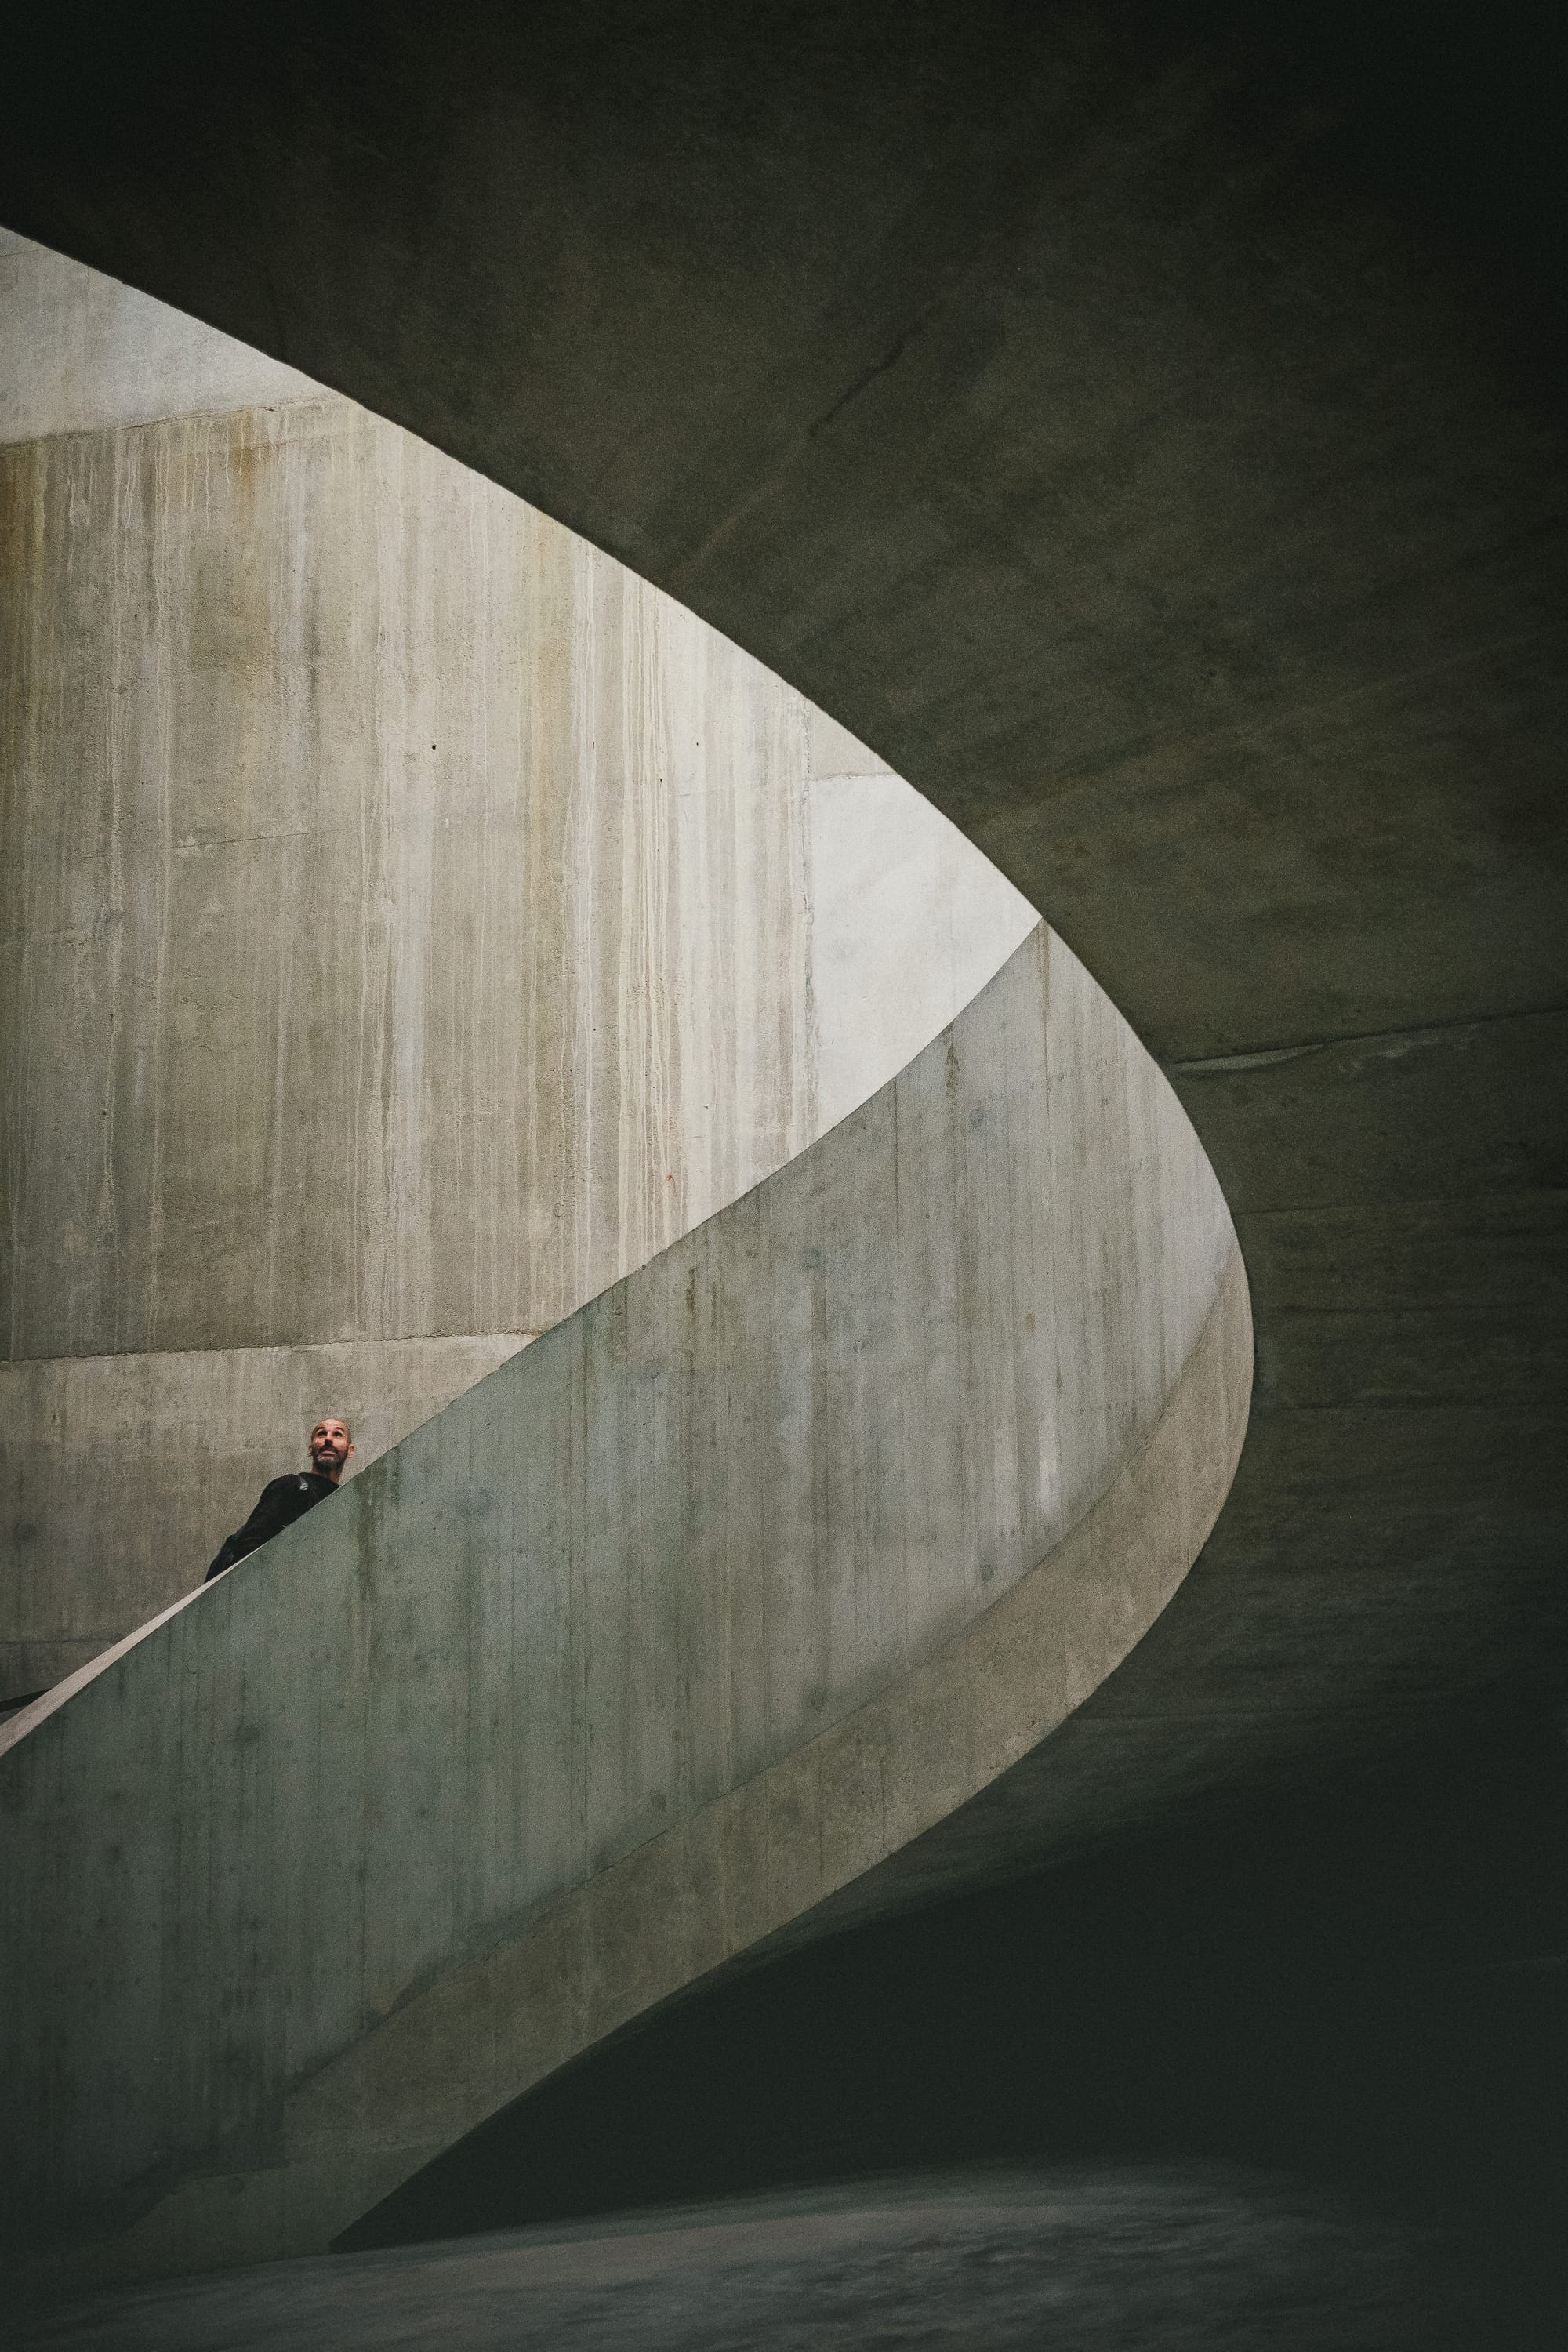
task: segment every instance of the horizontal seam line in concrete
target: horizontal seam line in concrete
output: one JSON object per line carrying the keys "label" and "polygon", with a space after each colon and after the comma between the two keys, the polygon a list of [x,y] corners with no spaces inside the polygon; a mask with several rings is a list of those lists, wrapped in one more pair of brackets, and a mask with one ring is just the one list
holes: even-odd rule
{"label": "horizontal seam line in concrete", "polygon": [[[1352,1391],[1342,1396],[1313,1399],[1269,1393],[1266,1385],[1253,1392],[1257,1418],[1274,1420],[1291,1414],[1354,1412],[1362,1415],[1394,1411],[1452,1413],[1461,1410],[1470,1413],[1491,1405],[1500,1414],[1506,1410],[1510,1423],[1519,1423],[1523,1402],[1521,1392],[1502,1388],[1495,1374],[1483,1370],[1477,1377],[1482,1392],[1462,1389],[1447,1391],[1429,1392],[1391,1389]],[[1542,1413],[1549,1409],[1542,1401]]]}
{"label": "horizontal seam line in concrete", "polygon": [[[191,832],[173,840],[159,852],[164,860],[180,863],[224,846],[245,846],[300,841],[321,842],[337,841],[357,842],[361,834],[358,824],[285,828],[226,836],[211,836]],[[97,919],[74,927],[28,928],[0,935],[0,952],[52,943],[83,943],[97,940],[124,913],[122,908],[107,907]],[[459,834],[484,833],[500,829],[512,821],[503,816],[499,823],[488,810],[459,815]],[[385,806],[391,796],[385,790],[374,790],[363,796],[365,810],[373,813]],[[861,774],[847,771],[844,777],[812,780],[816,782],[863,781]],[[431,785],[432,802],[439,805],[443,796],[439,786]],[[93,863],[107,862],[107,851],[99,859],[82,861],[90,872]],[[449,817],[444,829],[452,830]]]}
{"label": "horizontal seam line in concrete", "polygon": [[[1111,752],[1096,765],[1079,768],[1055,781],[1049,775],[1037,781],[1029,798],[1010,798],[979,808],[966,803],[961,826],[966,831],[1047,810],[1081,789],[1115,788],[1118,772],[1175,755],[1190,755],[1257,736],[1265,737],[1321,713],[1452,670],[1541,640],[1555,641],[1563,633],[1559,622],[1545,622],[1408,668],[1385,671],[1374,678],[1290,704],[1279,711],[1253,710],[1194,733],[1151,738]],[[977,685],[1004,683],[1010,673],[1005,671]]]}
{"label": "horizontal seam line in concrete", "polygon": [[317,390],[273,399],[250,399],[163,411],[153,415],[59,428],[52,432],[0,436],[0,457],[5,450],[39,448],[53,444],[151,431],[163,425],[253,413],[273,414],[287,409],[334,405],[365,414],[358,403],[324,386]]}
{"label": "horizontal seam line in concrete", "polygon": [[1447,1035],[1462,1031],[1496,1027],[1513,1023],[1560,1018],[1568,1013],[1568,1004],[1556,1003],[1490,1013],[1475,1013],[1439,1022],[1353,1032],[1331,1033],[1311,1039],[1244,1048],[1225,1055],[1187,1059],[1162,1058],[1160,1066],[1168,1076],[1229,1075],[1278,1065],[1338,1046]]}
{"label": "horizontal seam line in concrete", "polygon": [[[1383,1321],[1398,1318],[1413,1318],[1438,1315],[1449,1316],[1459,1313],[1496,1314],[1498,1302],[1487,1300],[1440,1300],[1428,1304],[1402,1302],[1367,1307],[1277,1301],[1272,1311],[1281,1320],[1296,1318],[1331,1318],[1343,1320]],[[1525,1310],[1538,1303],[1543,1314],[1554,1311],[1553,1300],[1536,1292],[1525,1303]]]}
{"label": "horizontal seam line in concrete", "polygon": [[68,1350],[0,1358],[0,1370],[6,1366],[104,1363],[187,1355],[236,1355],[291,1354],[310,1349],[396,1347],[444,1342],[458,1346],[488,1340],[539,1339],[554,1325],[488,1330],[450,1332],[425,1331],[381,1335],[228,1343],[176,1345],[77,1352]]}
{"label": "horizontal seam line in concrete", "polygon": [[1493,1184],[1482,1189],[1435,1193],[1393,1194],[1384,1197],[1319,1203],[1312,1202],[1238,1209],[1227,1201],[1237,1232],[1244,1223],[1287,1217],[1367,1216],[1384,1210],[1447,1209],[1495,1201],[1533,1201],[1552,1205],[1568,1201],[1568,1186],[1547,1184]]}
{"label": "horizontal seam line in concrete", "polygon": [[[1097,1726],[1123,1727],[1130,1726],[1164,1727],[1172,1725],[1194,1726],[1230,1722],[1272,1721],[1287,1717],[1310,1723],[1319,1721],[1329,1705],[1326,1700],[1321,1707],[1274,1706],[1264,1708],[1217,1707],[1201,1714],[1191,1714],[1173,1709],[1165,1713],[1126,1713],[1110,1708],[1091,1719]],[[1382,1720],[1390,1711],[1390,1701],[1364,1701],[1358,1712]],[[1335,1712],[1339,1712],[1342,1702],[1336,1702]],[[1156,1813],[1143,1818],[1159,1818]]]}

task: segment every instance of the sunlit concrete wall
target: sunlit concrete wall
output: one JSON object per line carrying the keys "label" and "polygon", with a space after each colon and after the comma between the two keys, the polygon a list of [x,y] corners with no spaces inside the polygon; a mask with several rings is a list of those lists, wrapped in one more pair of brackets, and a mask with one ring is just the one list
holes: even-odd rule
{"label": "sunlit concrete wall", "polygon": [[549,520],[354,404],[59,257],[0,238],[0,740],[5,1022],[1,1045],[0,1696],[46,1685],[183,1591],[323,1410],[355,1421],[363,1465],[524,1343],[784,1162],[903,1066],[999,966],[1034,920],[1023,900],[883,764],[735,647]]}
{"label": "sunlit concrete wall", "polygon": [[[1035,1750],[1128,1654],[1182,1582],[1226,1496],[1247,1423],[1252,1349],[1246,1276],[1220,1188],[1172,1090],[1081,964],[1041,926],[913,1064],[810,1150],[475,1386],[276,1544],[1,1727],[0,2073],[21,2168],[0,2167],[0,2242],[14,2267],[80,2293],[94,2280],[319,2250],[412,2172],[521,2092],[719,1967],[850,1900],[868,1917],[921,1895],[921,1840]],[[1036,1853],[1027,1797],[1014,1784],[980,1841],[985,1869],[1004,1876]]]}

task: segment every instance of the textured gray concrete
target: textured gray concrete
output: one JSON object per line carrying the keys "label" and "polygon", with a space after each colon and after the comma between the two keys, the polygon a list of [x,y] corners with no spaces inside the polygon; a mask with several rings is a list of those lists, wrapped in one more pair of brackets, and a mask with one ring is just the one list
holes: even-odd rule
{"label": "textured gray concrete", "polygon": [[267,1549],[0,1730],[6,1883],[3,2066],[14,2091],[7,2227],[47,2279],[177,2269],[320,2247],[435,2153],[575,2053],[814,1911],[1033,1749],[1126,1654],[1179,1586],[1221,1506],[1245,1427],[1252,1358],[1246,1286],[1220,1192],[1173,1096],[1079,965],[1041,929],[910,1069],[785,1170],[521,1352]]}
{"label": "textured gray concrete", "polygon": [[89,90],[39,26],[26,122],[0,167],[0,212],[363,398],[615,551],[832,711],[984,845],[1076,950],[1174,1078],[1234,1202],[1261,1310],[1253,1432],[1230,1506],[1179,1606],[1054,1747],[1037,1851],[1381,1752],[1455,1692],[1563,1654],[1563,476],[1560,396],[1562,159],[1552,12],[1242,9],[862,5],[759,4],[738,12],[576,9],[395,15],[367,46],[345,16],[304,37],[284,6],[192,50],[165,15],[105,39]]}
{"label": "textured gray concrete", "polygon": [[32,1696],[76,1670],[198,1581],[223,1535],[243,1522],[265,1483],[284,1469],[305,1465],[305,1436],[321,1412],[339,1402],[353,1417],[356,1450],[351,1477],[519,1349],[521,1334],[165,1351],[0,1364],[0,1465],[5,1483],[4,1689]]}
{"label": "textured gray concrete", "polygon": [[994,2352],[1432,2352],[1453,2340],[1415,2231],[1353,2215],[1320,2190],[1191,2168],[867,2183],[814,2195],[749,2200],[605,2225],[518,2232],[393,2253],[269,2266],[226,2278],[144,2292],[37,2323],[38,2352],[384,2352],[440,2344],[460,2352],[519,2352],[520,2347],[584,2347],[584,2352],[858,2352],[858,2347],[985,2347]]}
{"label": "textured gray concrete", "polygon": [[[0,250],[0,369],[13,387],[0,455],[5,1047],[1,1048],[0,1692],[37,1690],[186,1591],[321,1411],[342,1411],[360,1433],[356,1470],[492,1364],[771,1171],[890,1077],[983,984],[1031,925],[1028,907],[935,813],[834,723],[667,599],[507,494],[339,397],[76,264],[15,239]],[[881,897],[858,887],[879,854]]]}
{"label": "textured gray concrete", "polygon": [[84,434],[203,412],[217,413],[321,398],[321,389],[303,375],[135,290],[8,231],[0,229],[0,444],[30,442],[64,434]]}
{"label": "textured gray concrete", "polygon": [[[559,9],[384,14],[371,45],[353,24],[269,8],[193,49],[174,11],[106,35],[89,67],[45,19],[28,36],[27,108],[4,160],[0,211],[347,387],[619,551],[832,710],[984,843],[1081,953],[1176,1079],[1235,1201],[1258,1306],[1258,1392],[1238,1479],[1203,1559],[1149,1638],[1041,1752],[1029,1799],[1037,1859],[1136,1822],[1153,1830],[1283,1785],[1329,1781],[1480,1684],[1562,1667],[1563,1214],[1562,445],[1552,342],[1559,326],[1563,148],[1550,11],[1164,8],[773,5],[737,10]],[[1016,1854],[1001,1824],[965,1818],[944,1864],[973,1880]]]}

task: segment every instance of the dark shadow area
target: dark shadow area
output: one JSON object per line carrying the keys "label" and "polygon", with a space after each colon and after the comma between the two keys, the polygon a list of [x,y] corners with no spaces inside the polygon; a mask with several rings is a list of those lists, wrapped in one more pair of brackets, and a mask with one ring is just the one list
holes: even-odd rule
{"label": "dark shadow area", "polygon": [[[661,142],[683,157],[707,119],[729,119],[787,153],[804,117],[826,110],[847,137],[930,137],[973,149],[984,181],[1020,140],[1037,165],[1039,121],[1092,135],[1122,92],[1165,78],[1217,94],[1203,139],[1240,171],[1253,144],[1318,147],[1333,211],[1387,205],[1424,235],[1435,230],[1513,355],[1561,363],[1567,218],[1562,205],[1561,89],[1568,58],[1568,16],[1534,0],[1509,0],[1482,12],[1458,0],[1283,0],[1267,11],[1229,0],[1068,0],[1043,8],[1027,0],[755,0],[742,14],[700,0],[650,9],[640,0],[512,7],[479,0],[447,14],[432,46],[427,11],[406,0],[268,0],[234,11],[178,0],[129,11],[109,0],[63,0],[16,23],[12,59],[28,100],[5,193],[7,222],[108,269],[114,257],[113,204],[95,192],[164,179],[167,152],[191,157],[223,199],[289,201],[283,163],[344,143],[373,181],[383,236],[416,240],[410,165],[461,139],[463,119],[500,89],[527,90],[543,122],[581,121],[611,143],[656,118]],[[290,353],[268,268],[247,261],[221,307],[226,328],[321,372],[324,353]],[[311,176],[323,226],[331,217],[331,166]],[[970,193],[967,169],[944,193],[956,210]],[[81,224],[70,237],[53,216],[62,202]]]}
{"label": "dark shadow area", "polygon": [[1001,2164],[1239,2165],[1311,2180],[1445,2245],[1460,2342],[1511,2347],[1568,2341],[1568,1738],[1560,1705],[1543,1690],[1516,1688],[1479,1704],[1374,1782],[1181,1832],[815,1948],[703,1990],[560,2074],[497,2116],[388,2200],[339,2242],[353,2249],[915,2168]]}

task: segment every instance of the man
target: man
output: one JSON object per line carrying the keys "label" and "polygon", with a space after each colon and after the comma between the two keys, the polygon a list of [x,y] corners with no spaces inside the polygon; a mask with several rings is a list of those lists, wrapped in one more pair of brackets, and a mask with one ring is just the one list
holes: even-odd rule
{"label": "man", "polygon": [[246,1523],[226,1539],[206,1571],[204,1581],[212,1580],[330,1496],[338,1486],[347,1460],[354,1452],[350,1427],[342,1418],[326,1417],[316,1423],[309,1438],[310,1471],[291,1473],[268,1482]]}

